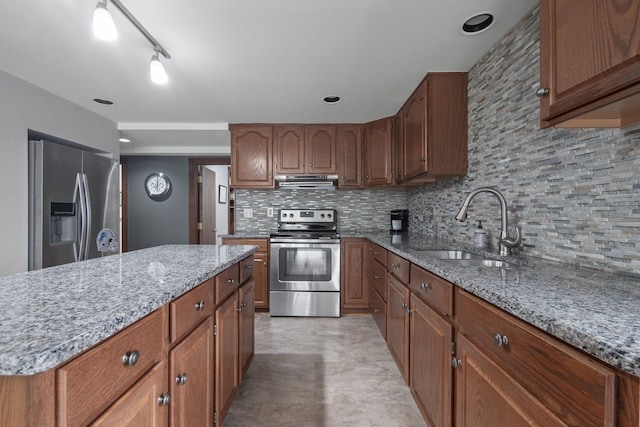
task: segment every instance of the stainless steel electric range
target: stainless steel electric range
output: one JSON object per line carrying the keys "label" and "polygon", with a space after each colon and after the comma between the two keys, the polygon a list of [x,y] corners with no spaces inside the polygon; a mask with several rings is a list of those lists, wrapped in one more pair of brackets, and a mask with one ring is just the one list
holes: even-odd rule
{"label": "stainless steel electric range", "polygon": [[340,313],[340,242],[337,230],[337,211],[332,209],[281,209],[278,214],[278,232],[270,235],[270,316],[296,316],[339,317]]}

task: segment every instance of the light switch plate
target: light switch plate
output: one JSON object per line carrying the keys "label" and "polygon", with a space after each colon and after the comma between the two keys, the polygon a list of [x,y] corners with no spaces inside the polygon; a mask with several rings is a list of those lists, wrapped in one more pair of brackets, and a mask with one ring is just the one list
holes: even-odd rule
{"label": "light switch plate", "polygon": [[274,211],[273,207],[267,207],[267,217],[273,217],[274,215]]}
{"label": "light switch plate", "polygon": [[253,209],[249,208],[245,208],[244,211],[244,218],[253,218]]}

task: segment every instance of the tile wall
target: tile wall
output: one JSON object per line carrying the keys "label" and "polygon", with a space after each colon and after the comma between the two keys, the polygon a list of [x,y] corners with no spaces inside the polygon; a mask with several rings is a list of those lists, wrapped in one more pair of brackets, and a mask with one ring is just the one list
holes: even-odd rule
{"label": "tile wall", "polygon": [[482,58],[469,72],[469,171],[466,177],[434,185],[426,185],[409,191],[408,206],[412,214],[411,231],[433,234],[464,242],[471,242],[476,220],[483,220],[495,248],[500,226],[498,200],[490,194],[481,194],[472,202],[466,223],[457,223],[454,218],[467,193],[480,186],[493,186],[503,193],[508,202],[511,234],[515,225],[521,228],[523,239],[521,250],[524,254],[611,271],[640,275],[640,125],[619,129],[539,129],[539,101],[534,92],[538,88],[539,72],[539,17],[537,7]]}

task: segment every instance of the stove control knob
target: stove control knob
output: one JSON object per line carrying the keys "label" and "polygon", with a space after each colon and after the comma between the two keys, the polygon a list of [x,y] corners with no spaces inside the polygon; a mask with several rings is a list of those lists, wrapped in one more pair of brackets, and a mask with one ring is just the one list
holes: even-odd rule
{"label": "stove control knob", "polygon": [[285,213],[283,213],[282,216],[284,218],[286,218],[287,214]]}
{"label": "stove control knob", "polygon": [[331,212],[330,214],[329,212],[327,215],[328,218],[331,218],[332,216]]}
{"label": "stove control knob", "polygon": [[325,218],[325,214],[321,214],[320,216],[321,218]]}
{"label": "stove control knob", "polygon": [[290,218],[293,218],[294,215],[291,213],[289,215]]}

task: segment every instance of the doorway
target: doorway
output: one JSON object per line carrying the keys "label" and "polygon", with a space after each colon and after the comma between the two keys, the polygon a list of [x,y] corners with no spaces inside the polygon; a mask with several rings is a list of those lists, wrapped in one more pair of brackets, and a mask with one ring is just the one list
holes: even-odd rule
{"label": "doorway", "polygon": [[221,244],[220,235],[229,234],[230,202],[229,173],[230,157],[219,157],[215,158],[189,158],[189,244]]}

